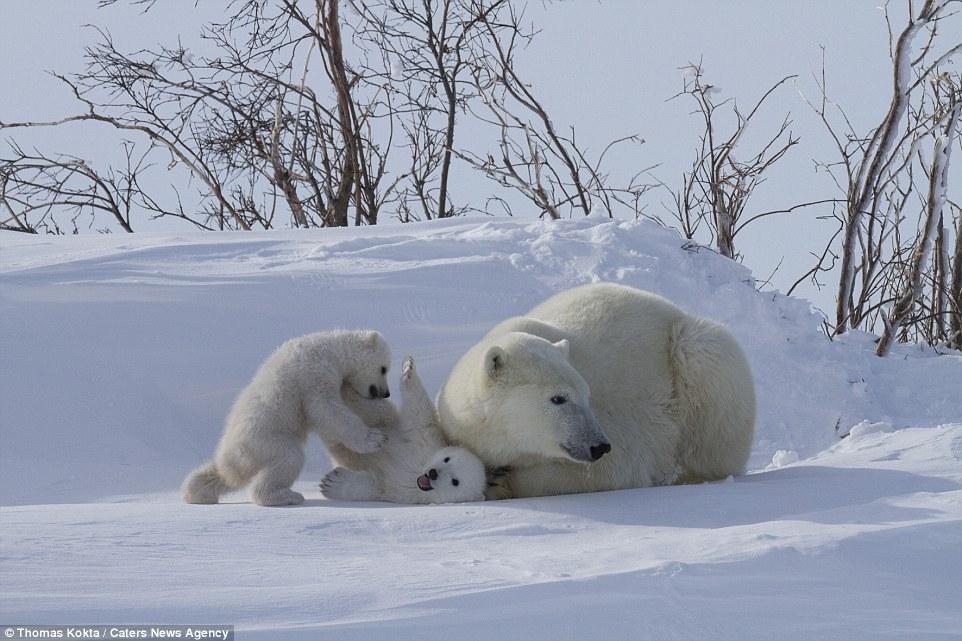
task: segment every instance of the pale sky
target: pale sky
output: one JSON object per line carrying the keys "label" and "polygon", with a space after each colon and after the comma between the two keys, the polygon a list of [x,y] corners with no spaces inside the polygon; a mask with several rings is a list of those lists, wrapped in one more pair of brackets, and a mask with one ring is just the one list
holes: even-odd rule
{"label": "pale sky", "polygon": [[[744,106],[754,102],[770,85],[786,75],[799,74],[798,88],[786,86],[775,95],[758,121],[760,135],[769,132],[790,110],[802,141],[773,171],[748,208],[756,212],[839,195],[824,175],[815,174],[812,159],[832,160],[830,139],[797,92],[816,97],[812,74],[820,68],[821,46],[825,47],[830,94],[845,107],[855,126],[866,129],[878,122],[887,106],[890,84],[885,24],[877,0],[765,0],[654,2],[638,0],[568,0],[546,4],[531,2],[527,15],[543,32],[521,58],[521,67],[560,128],[573,124],[583,145],[599,150],[610,140],[633,132],[648,140],[644,147],[613,158],[615,171],[628,174],[658,162],[657,177],[673,186],[690,162],[697,139],[697,121],[689,115],[691,105],[683,100],[665,102],[682,88],[682,65],[703,58],[708,79]],[[76,109],[61,86],[43,72],[48,69],[69,72],[82,68],[82,48],[97,36],[83,24],[94,23],[109,28],[121,49],[131,50],[174,41],[180,34],[189,44],[204,21],[221,17],[224,11],[219,1],[163,0],[146,16],[126,6],[98,10],[96,0],[3,0],[0,10],[0,120],[54,119]],[[824,240],[834,231],[831,223],[814,219],[826,208],[758,222],[735,241],[760,281],[782,260],[773,282],[784,290],[813,263],[808,251],[821,251]],[[65,149],[94,161],[116,157],[119,139],[110,132],[74,126],[71,130],[45,131],[20,139],[49,151]],[[482,200],[494,187],[474,176],[454,185],[455,200]],[[808,287],[801,292],[824,309],[832,308],[832,282],[821,294]],[[469,148],[483,148],[492,138],[488,134],[465,130],[460,141]],[[651,212],[665,214],[658,204],[668,194],[649,198]]]}

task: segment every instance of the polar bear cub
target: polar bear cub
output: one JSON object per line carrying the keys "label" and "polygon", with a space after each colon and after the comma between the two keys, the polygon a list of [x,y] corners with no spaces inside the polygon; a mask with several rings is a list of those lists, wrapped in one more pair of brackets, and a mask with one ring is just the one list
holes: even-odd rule
{"label": "polar bear cub", "polygon": [[390,350],[382,335],[374,331],[335,331],[314,333],[286,341],[264,362],[233,404],[213,459],[188,476],[182,487],[183,499],[189,503],[214,504],[225,493],[252,483],[251,494],[255,503],[264,506],[295,505],[303,502],[304,496],[290,489],[303,467],[305,442],[310,431],[317,432],[327,448],[342,447],[357,453],[371,453],[381,448],[386,439],[384,433],[367,425],[342,399],[342,388],[365,399],[384,399],[390,395],[386,378],[391,360]]}
{"label": "polar bear cub", "polygon": [[[464,448],[447,446],[441,433],[437,412],[416,371],[414,360],[408,356],[402,367],[401,384],[402,404],[395,424],[386,427],[390,435],[386,445],[375,453],[360,455],[335,455],[335,459],[350,467],[337,467],[326,475],[321,484],[321,490],[326,498],[356,501],[383,501],[414,504],[481,501],[488,485],[484,464],[473,454]],[[354,403],[375,406],[383,402],[359,401]],[[361,407],[359,413],[366,414]]]}

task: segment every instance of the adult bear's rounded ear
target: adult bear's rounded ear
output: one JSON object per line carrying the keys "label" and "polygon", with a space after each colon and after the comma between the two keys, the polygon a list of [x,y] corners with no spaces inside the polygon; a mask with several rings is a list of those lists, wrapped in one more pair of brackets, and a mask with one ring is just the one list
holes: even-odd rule
{"label": "adult bear's rounded ear", "polygon": [[486,374],[493,379],[497,378],[503,371],[506,361],[506,352],[499,346],[495,345],[488,348],[484,355],[484,366]]}
{"label": "adult bear's rounded ear", "polygon": [[552,344],[566,357],[568,357],[570,353],[570,342],[566,339],[562,339]]}

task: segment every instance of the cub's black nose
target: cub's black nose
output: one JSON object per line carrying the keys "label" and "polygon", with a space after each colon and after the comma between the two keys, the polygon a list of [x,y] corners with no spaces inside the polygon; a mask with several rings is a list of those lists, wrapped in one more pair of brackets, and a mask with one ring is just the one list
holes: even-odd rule
{"label": "cub's black nose", "polygon": [[389,390],[385,389],[384,393],[383,394],[383,398],[389,398],[391,395]]}
{"label": "cub's black nose", "polygon": [[428,472],[428,476],[433,482],[433,480],[437,480],[438,476],[436,469],[431,468]]}
{"label": "cub's black nose", "polygon": [[602,443],[602,444],[590,447],[590,454],[593,461],[597,461],[605,454],[611,451],[611,447],[609,443]]}

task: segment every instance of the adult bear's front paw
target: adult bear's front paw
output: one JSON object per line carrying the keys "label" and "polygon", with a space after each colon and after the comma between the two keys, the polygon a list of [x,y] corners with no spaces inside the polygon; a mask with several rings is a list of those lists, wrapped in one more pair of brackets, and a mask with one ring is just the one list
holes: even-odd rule
{"label": "adult bear's front paw", "polygon": [[500,467],[488,471],[487,487],[485,491],[485,500],[504,500],[513,498],[513,491],[510,481],[510,469],[505,467]]}

